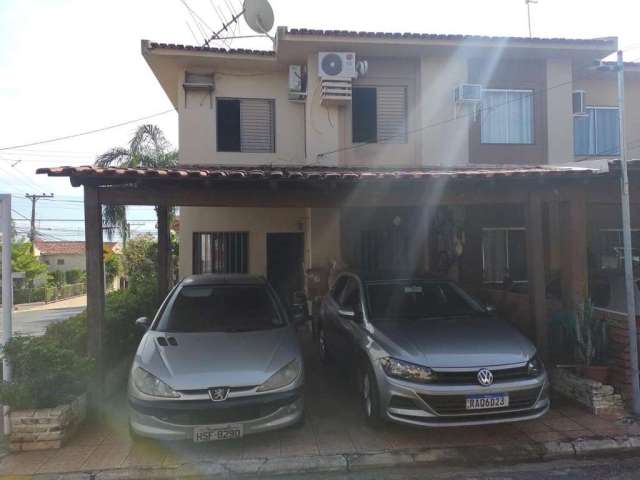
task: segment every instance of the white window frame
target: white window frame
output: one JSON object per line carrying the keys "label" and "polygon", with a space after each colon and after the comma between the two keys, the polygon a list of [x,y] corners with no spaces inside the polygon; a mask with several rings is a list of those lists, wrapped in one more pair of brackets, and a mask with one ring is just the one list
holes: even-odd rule
{"label": "white window frame", "polygon": [[[481,229],[482,233],[481,247],[482,251],[482,264],[483,284],[489,285],[500,284],[504,283],[503,280],[493,281],[484,280],[484,276],[486,269],[486,263],[484,243],[484,231],[522,231],[526,233],[526,227],[484,227]],[[509,240],[508,235],[505,236],[506,267],[509,271],[510,267]],[[511,280],[515,284],[524,284],[528,283],[528,280]]]}
{"label": "white window frame", "polygon": [[[482,88],[483,99],[481,105],[481,109],[484,109],[484,92],[490,92],[523,93],[529,93],[532,102],[531,107],[531,142],[513,142],[509,141],[505,142],[482,142],[482,130],[483,116],[481,111],[480,118],[480,143],[483,145],[535,145],[535,106],[533,101],[534,93],[534,89],[523,89],[501,88]],[[510,122],[507,122],[507,139],[508,141],[510,136],[509,129]],[[504,104],[510,103],[509,101]]]}
{"label": "white window frame", "polygon": [[[620,156],[620,150],[619,139],[618,142],[618,153],[598,153],[598,146],[597,142],[598,138],[597,132],[598,130],[597,115],[594,114],[594,126],[593,130],[594,134],[594,138],[593,140],[595,152],[593,153],[575,153],[575,141],[574,144],[574,156],[587,156],[591,157],[612,156]],[[588,112],[590,110],[615,110],[619,112],[619,106],[605,106],[589,105],[585,107],[585,112]],[[573,129],[573,134],[575,138],[575,120],[574,122]],[[577,117],[588,117],[588,114]]]}

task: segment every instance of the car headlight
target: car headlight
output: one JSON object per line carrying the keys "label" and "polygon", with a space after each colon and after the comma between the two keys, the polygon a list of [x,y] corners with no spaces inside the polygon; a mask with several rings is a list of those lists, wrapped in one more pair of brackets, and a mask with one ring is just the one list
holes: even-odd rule
{"label": "car headlight", "polygon": [[158,378],[140,367],[136,367],[132,373],[132,380],[135,387],[137,389],[142,393],[151,396],[169,398],[177,398],[181,396],[168,385]]}
{"label": "car headlight", "polygon": [[527,364],[527,372],[529,376],[538,376],[543,370],[543,365],[540,359],[536,356],[532,357]]}
{"label": "car headlight", "polygon": [[278,389],[289,385],[295,381],[301,373],[302,369],[301,362],[297,359],[295,359],[283,367],[274,374],[265,382],[257,388],[256,392],[263,392]]}
{"label": "car headlight", "polygon": [[429,383],[435,379],[435,374],[430,368],[410,363],[390,357],[385,357],[380,360],[382,367],[386,374],[390,377],[396,378],[413,382],[424,383]]}

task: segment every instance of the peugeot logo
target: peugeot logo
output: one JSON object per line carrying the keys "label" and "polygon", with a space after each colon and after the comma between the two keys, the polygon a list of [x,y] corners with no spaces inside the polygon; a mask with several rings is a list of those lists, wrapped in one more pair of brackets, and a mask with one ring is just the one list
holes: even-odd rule
{"label": "peugeot logo", "polygon": [[229,388],[227,387],[215,387],[217,388],[213,388],[209,389],[209,395],[212,401],[217,402],[224,401],[227,397],[229,392]]}
{"label": "peugeot logo", "polygon": [[488,386],[492,384],[493,382],[493,375],[491,371],[488,369],[484,368],[480,370],[479,369],[477,376],[478,382],[483,386]]}

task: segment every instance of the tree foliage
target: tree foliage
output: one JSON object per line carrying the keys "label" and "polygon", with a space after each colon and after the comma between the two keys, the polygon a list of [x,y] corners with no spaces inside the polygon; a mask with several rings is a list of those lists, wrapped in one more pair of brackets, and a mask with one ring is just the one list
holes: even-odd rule
{"label": "tree foliage", "polygon": [[17,241],[12,244],[12,268],[13,272],[24,272],[26,281],[28,284],[32,284],[36,278],[45,277],[47,270],[47,265],[39,261],[39,259],[32,252],[32,247],[30,242],[22,241]]}
{"label": "tree foliage", "polygon": [[[138,127],[129,143],[128,148],[118,147],[110,149],[97,157],[95,165],[102,167],[144,167],[157,168],[174,166],[177,162],[178,153],[166,138],[160,128],[151,124],[145,124]],[[117,230],[125,244],[129,235],[127,221],[126,206],[103,206],[103,222],[108,238],[111,239]]]}

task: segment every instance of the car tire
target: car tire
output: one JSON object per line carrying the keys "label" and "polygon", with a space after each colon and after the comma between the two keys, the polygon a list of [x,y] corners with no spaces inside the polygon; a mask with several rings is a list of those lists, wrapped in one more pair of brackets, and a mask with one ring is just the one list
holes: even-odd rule
{"label": "car tire", "polygon": [[368,425],[375,428],[380,427],[383,423],[380,407],[380,398],[375,375],[371,366],[368,361],[362,361],[358,370],[359,397],[362,412]]}
{"label": "car tire", "polygon": [[321,324],[318,328],[317,342],[316,340],[317,346],[318,356],[321,363],[325,365],[330,364],[332,359],[329,351],[327,342],[323,327]]}

